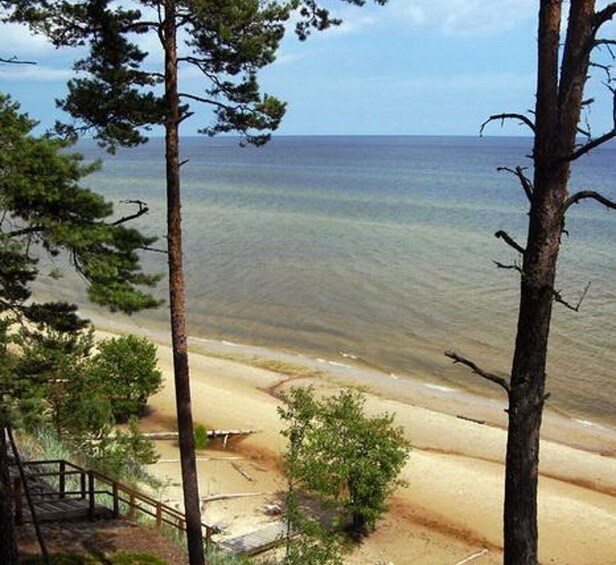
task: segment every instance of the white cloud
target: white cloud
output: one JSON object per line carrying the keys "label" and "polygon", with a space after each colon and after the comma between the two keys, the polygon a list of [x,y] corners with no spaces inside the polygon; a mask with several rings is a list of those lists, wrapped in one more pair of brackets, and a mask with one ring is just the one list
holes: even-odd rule
{"label": "white cloud", "polygon": [[455,75],[445,75],[411,78],[406,82],[406,86],[417,89],[423,89],[433,92],[448,90],[493,91],[498,91],[503,90],[507,91],[516,90],[525,92],[532,88],[535,78],[534,73],[526,74],[519,74],[507,72],[493,73],[484,73],[463,74]]}
{"label": "white cloud", "polygon": [[294,53],[284,53],[278,55],[272,66],[283,66],[294,63],[304,58],[304,54]]}
{"label": "white cloud", "polygon": [[0,68],[0,80],[13,81],[36,82],[43,82],[66,81],[76,75],[71,69],[56,69],[48,67],[36,65],[5,65]]}
{"label": "white cloud", "polygon": [[338,26],[332,26],[327,33],[338,35],[344,35],[358,33],[369,27],[373,26],[378,22],[377,18],[369,14],[364,13],[360,10],[354,9],[356,10],[346,10],[335,16],[342,18],[342,23]]}
{"label": "white cloud", "polygon": [[451,35],[480,36],[493,35],[510,29],[523,22],[536,17],[538,9],[536,0],[397,0],[392,0],[389,9],[385,8],[390,16],[399,21],[404,21],[414,27],[436,27],[444,33]]}
{"label": "white cloud", "polygon": [[10,58],[14,56],[20,59],[40,57],[49,55],[55,51],[54,47],[41,35],[32,35],[26,26],[15,24],[2,24],[2,32],[0,35],[0,56],[6,58]]}

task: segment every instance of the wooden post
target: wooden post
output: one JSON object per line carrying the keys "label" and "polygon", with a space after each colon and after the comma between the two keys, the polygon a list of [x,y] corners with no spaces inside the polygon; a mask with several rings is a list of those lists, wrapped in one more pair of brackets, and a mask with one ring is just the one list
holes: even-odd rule
{"label": "wooden post", "polygon": [[113,481],[112,485],[113,503],[113,517],[114,519],[118,519],[120,515],[119,506],[118,485],[116,481]]}
{"label": "wooden post", "polygon": [[66,480],[65,476],[66,470],[66,463],[63,459],[59,464],[59,495],[60,499],[65,498],[66,486]]}
{"label": "wooden post", "polygon": [[134,494],[131,493],[130,496],[129,501],[129,505],[128,518],[132,520],[134,519],[136,514],[135,499]]}
{"label": "wooden post", "polygon": [[94,478],[94,473],[90,470],[87,471],[88,477],[88,495],[89,499],[88,514],[88,518],[90,521],[94,520],[95,506],[95,499]]}
{"label": "wooden post", "polygon": [[22,489],[22,485],[21,481],[19,477],[14,477],[13,493],[15,504],[15,525],[23,525],[23,510]]}
{"label": "wooden post", "polygon": [[162,524],[162,506],[159,501],[158,503],[157,501],[156,508],[156,524],[157,528],[160,528]]}
{"label": "wooden post", "polygon": [[83,469],[80,475],[80,483],[81,499],[85,499],[86,497],[86,477],[85,472]]}
{"label": "wooden post", "polygon": [[207,553],[211,549],[211,545],[212,531],[210,527],[206,525],[205,528],[206,533],[205,534],[205,543],[206,551]]}

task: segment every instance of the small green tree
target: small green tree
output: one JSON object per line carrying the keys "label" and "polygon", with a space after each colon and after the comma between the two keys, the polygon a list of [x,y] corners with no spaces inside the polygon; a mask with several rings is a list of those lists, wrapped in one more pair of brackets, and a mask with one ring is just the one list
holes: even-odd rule
{"label": "small green tree", "polygon": [[127,335],[101,341],[98,345],[98,353],[93,357],[89,371],[89,378],[99,384],[111,402],[113,413],[117,422],[126,422],[129,417],[142,415],[149,397],[160,390],[162,383],[162,373],[157,367],[157,355],[156,346],[146,338],[132,335]]}
{"label": "small green tree", "polygon": [[287,427],[281,433],[290,440],[286,460],[287,473],[296,485],[323,496],[327,500],[340,502],[349,518],[352,535],[362,537],[374,528],[377,519],[386,509],[386,499],[393,489],[402,484],[398,476],[408,457],[410,445],[401,428],[393,426],[393,414],[384,414],[372,417],[364,413],[365,398],[357,390],[343,390],[333,396],[322,399],[317,398],[312,388],[304,389],[296,388],[284,398],[286,405],[278,410]]}

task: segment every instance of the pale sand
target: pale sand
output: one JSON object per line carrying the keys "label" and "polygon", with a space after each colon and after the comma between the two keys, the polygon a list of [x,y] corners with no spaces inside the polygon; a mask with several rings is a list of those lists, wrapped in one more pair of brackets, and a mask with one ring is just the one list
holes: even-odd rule
{"label": "pale sand", "polygon": [[[348,560],[349,564],[392,562],[398,565],[410,563],[441,564],[471,563],[476,564],[499,563],[502,559],[501,526],[505,432],[501,429],[456,418],[456,395],[440,398],[437,411],[411,404],[408,399],[398,400],[387,399],[372,387],[367,406],[370,412],[392,412],[396,414],[396,423],[404,427],[414,447],[403,474],[409,486],[396,492],[390,503],[390,511],[378,525],[377,529]],[[267,389],[285,380],[285,375],[199,354],[191,354],[190,361],[194,419],[212,428],[225,429],[252,428],[261,431],[225,451],[209,449],[200,455],[199,467],[201,496],[224,493],[246,493],[254,496],[207,503],[204,507],[204,522],[223,526],[223,538],[256,529],[271,520],[264,512],[265,504],[277,502],[285,482],[276,467],[285,446],[279,435],[280,424],[276,411],[278,401]],[[549,441],[543,441],[541,456],[540,505],[540,558],[542,563],[593,565],[616,564],[616,461],[612,445],[606,446],[607,456]],[[149,401],[154,413],[144,422],[148,429],[170,429],[175,411],[170,348],[160,345],[160,361],[165,377],[165,388]],[[172,481],[164,496],[174,505],[181,499],[176,447],[170,442],[159,442],[163,460],[151,468],[154,474]],[[560,431],[574,445],[583,444],[592,431]],[[332,380],[319,376],[312,381],[324,389],[338,387]],[[484,417],[465,410],[465,416]],[[597,438],[588,445],[597,450]],[[311,379],[303,379],[292,384],[305,384]],[[239,467],[252,481],[243,476],[233,464]],[[552,435],[558,437],[558,430],[552,430]]]}

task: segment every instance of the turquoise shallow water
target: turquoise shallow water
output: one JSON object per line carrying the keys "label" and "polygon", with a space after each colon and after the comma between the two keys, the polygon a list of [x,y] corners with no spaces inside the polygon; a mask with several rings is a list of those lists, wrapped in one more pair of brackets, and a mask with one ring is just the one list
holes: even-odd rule
{"label": "turquoise shallow water", "polygon": [[[183,139],[183,207],[190,333],[196,336],[259,344],[341,361],[353,359],[395,375],[413,375],[473,390],[492,392],[463,371],[450,365],[442,352],[450,348],[471,357],[491,371],[508,371],[515,326],[518,279],[510,272],[496,269],[492,260],[511,263],[517,255],[492,236],[499,228],[524,241],[527,203],[514,177],[495,171],[498,166],[528,165],[529,140],[521,138],[344,137],[281,137],[261,149],[239,148],[233,139]],[[616,425],[616,215],[588,202],[572,209],[563,243],[558,284],[564,295],[575,302],[589,280],[592,284],[579,314],[556,307],[550,352],[549,385],[555,406],[575,418],[589,418]],[[152,211],[139,226],[164,240],[163,148],[159,139],[106,159],[104,169],[89,179],[88,185],[115,201],[137,197],[148,202]],[[616,198],[614,145],[578,162],[571,186],[599,189]],[[144,259],[150,268],[164,272],[164,256],[152,253]],[[144,315],[144,319],[166,319],[165,310]],[[94,144],[82,147],[88,157],[97,154]]]}

